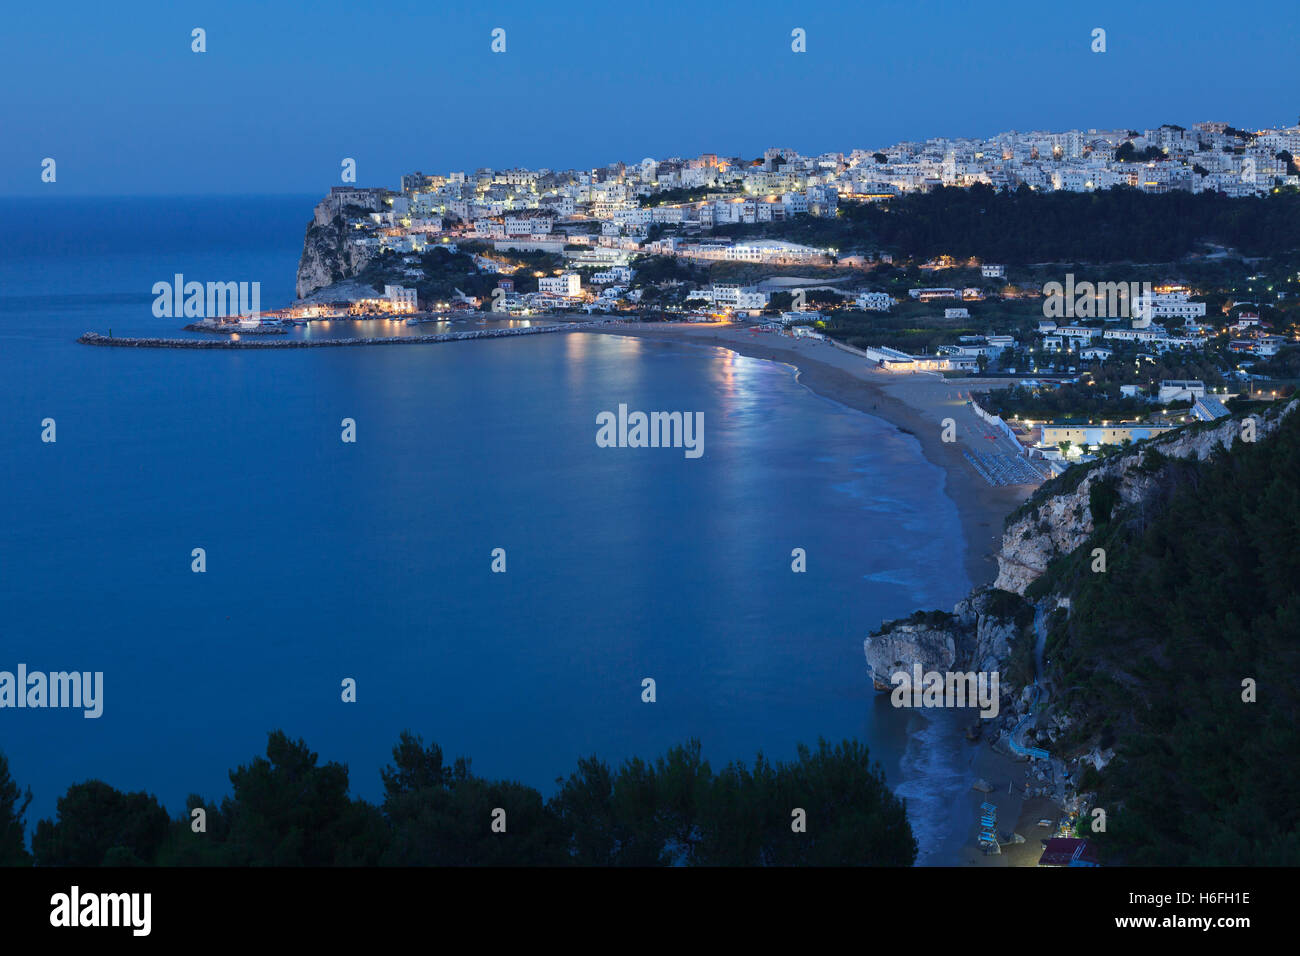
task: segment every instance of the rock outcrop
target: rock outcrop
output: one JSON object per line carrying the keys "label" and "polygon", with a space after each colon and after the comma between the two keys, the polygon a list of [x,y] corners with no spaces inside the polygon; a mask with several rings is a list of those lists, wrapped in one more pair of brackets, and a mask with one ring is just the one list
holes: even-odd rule
{"label": "rock outcrop", "polygon": [[[1026,588],[1046,570],[1049,561],[1078,548],[1095,531],[1090,505],[1091,490],[1099,482],[1111,482],[1118,495],[1119,507],[1140,505],[1159,493],[1162,487],[1156,469],[1149,466],[1158,458],[1151,451],[1170,459],[1206,459],[1220,445],[1228,449],[1242,437],[1242,419],[1228,418],[1207,427],[1182,429],[1145,443],[1123,454],[1096,462],[1074,488],[1052,495],[1050,484],[1043,487],[1045,497],[1036,503],[1032,497],[1029,508],[1006,527],[998,555],[999,573],[993,587],[1023,595]],[[1256,417],[1256,439],[1260,439],[1275,430],[1282,419],[1300,404],[1293,401],[1274,413]]]}
{"label": "rock outcrop", "polygon": [[878,691],[892,689],[891,675],[900,671],[910,671],[915,663],[920,663],[923,671],[997,671],[1009,654],[1011,642],[1018,630],[1014,615],[1022,603],[988,589],[979,589],[958,603],[951,614],[932,612],[915,615],[911,618],[887,623],[878,632],[864,639],[864,651],[873,684]]}
{"label": "rock outcrop", "polygon": [[[864,651],[874,687],[878,690],[892,689],[891,675],[900,671],[910,672],[914,663],[919,662],[924,672],[933,671],[947,672],[955,669],[958,645],[964,635],[960,626],[953,617],[952,621],[898,621],[885,624],[880,632],[864,639]],[[926,618],[937,617],[933,613]]]}
{"label": "rock outcrop", "polygon": [[317,214],[307,229],[297,274],[296,296],[302,299],[319,289],[358,275],[373,258],[366,248],[350,241],[346,221],[341,214],[322,222],[319,207]]}

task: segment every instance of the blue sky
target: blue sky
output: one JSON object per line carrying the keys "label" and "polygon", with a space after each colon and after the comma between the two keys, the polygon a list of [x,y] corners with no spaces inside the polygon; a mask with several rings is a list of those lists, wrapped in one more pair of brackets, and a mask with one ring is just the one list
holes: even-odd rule
{"label": "blue sky", "polygon": [[[1245,128],[1295,123],[1299,115],[1300,3],[1104,2],[1062,5],[1045,2],[865,2],[591,3],[312,2],[308,3],[73,3],[9,5],[0,42],[0,195],[315,193],[338,183],[341,159],[356,158],[359,185],[396,185],[401,172],[515,166],[566,168],[704,152],[754,156],[767,146],[788,146],[807,153],[889,145],[897,140],[1039,128],[1134,127],[1217,119]],[[796,26],[807,31],[807,53],[792,53],[790,33]],[[1107,29],[1107,53],[1090,52],[1092,28]],[[42,158],[57,159],[57,183],[40,182]],[[191,53],[190,30],[207,30],[207,53]],[[489,51],[493,27],[506,29],[506,53]]]}

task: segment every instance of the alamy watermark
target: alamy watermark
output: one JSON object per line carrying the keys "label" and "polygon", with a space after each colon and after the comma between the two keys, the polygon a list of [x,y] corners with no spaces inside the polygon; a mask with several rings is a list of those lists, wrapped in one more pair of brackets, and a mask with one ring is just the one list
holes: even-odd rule
{"label": "alamy watermark", "polygon": [[100,718],[103,711],[103,672],[54,672],[28,671],[26,663],[18,663],[16,672],[0,671],[0,708],[60,708],[83,709],[83,717],[90,719]]}
{"label": "alamy watermark", "polygon": [[1084,281],[1076,283],[1073,273],[1068,273],[1064,284],[1055,281],[1047,282],[1043,287],[1043,315],[1047,318],[1146,318],[1153,295],[1152,282],[1098,282]]}
{"label": "alamy watermark", "polygon": [[152,286],[152,294],[156,297],[153,306],[153,316],[160,318],[210,318],[233,317],[258,318],[260,314],[260,282],[211,282],[185,281],[183,274],[174,274],[173,282],[159,281]]}
{"label": "alamy watermark", "polygon": [[74,884],[66,893],[56,893],[50,898],[51,910],[49,921],[53,928],[129,928],[136,937],[148,936],[151,931],[151,892],[113,893],[82,892],[79,886]]}
{"label": "alamy watermark", "polygon": [[704,412],[628,412],[627,404],[619,404],[617,413],[603,410],[596,415],[597,426],[596,443],[600,448],[684,448],[685,458],[700,458],[704,450]]}
{"label": "alamy watermark", "polygon": [[921,662],[914,662],[912,673],[898,671],[891,675],[890,682],[895,686],[890,696],[892,705],[896,707],[955,708],[979,706],[981,717],[990,718],[997,716],[999,708],[999,672],[922,672]]}

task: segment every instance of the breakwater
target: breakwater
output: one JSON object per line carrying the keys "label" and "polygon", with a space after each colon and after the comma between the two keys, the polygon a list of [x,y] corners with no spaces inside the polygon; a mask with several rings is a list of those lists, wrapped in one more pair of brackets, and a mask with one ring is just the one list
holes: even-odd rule
{"label": "breakwater", "polygon": [[494,338],[573,331],[593,328],[606,324],[601,322],[583,322],[534,327],[501,329],[489,329],[399,337],[380,337],[335,339],[258,341],[125,337],[111,337],[92,332],[83,333],[77,341],[85,345],[116,347],[195,349],[288,349],[393,345],[414,345],[488,338]]}
{"label": "breakwater", "polygon": [[267,326],[261,325],[250,328],[238,327],[221,327],[199,323],[193,323],[182,327],[186,331],[199,332],[204,334],[221,335],[239,334],[244,335],[280,335],[287,334],[288,329],[282,326]]}

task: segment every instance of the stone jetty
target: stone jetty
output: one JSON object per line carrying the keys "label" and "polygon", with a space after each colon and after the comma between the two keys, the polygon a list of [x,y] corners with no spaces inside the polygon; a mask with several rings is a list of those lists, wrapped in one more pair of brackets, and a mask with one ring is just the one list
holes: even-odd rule
{"label": "stone jetty", "polygon": [[92,332],[83,333],[77,341],[87,345],[113,347],[191,349],[289,349],[370,346],[416,345],[467,340],[574,331],[598,327],[607,323],[599,322],[584,322],[522,328],[488,329],[413,336],[301,340],[281,340],[263,341],[124,337],[111,337]]}

